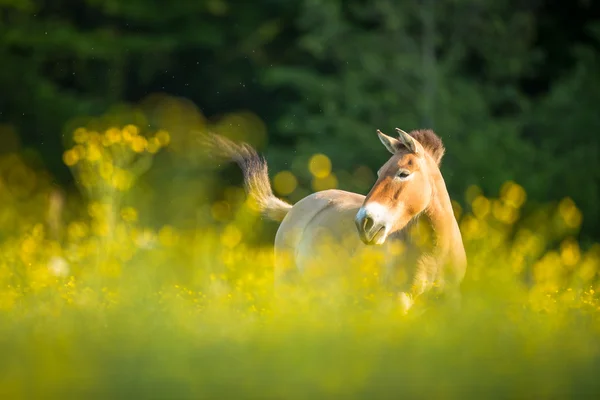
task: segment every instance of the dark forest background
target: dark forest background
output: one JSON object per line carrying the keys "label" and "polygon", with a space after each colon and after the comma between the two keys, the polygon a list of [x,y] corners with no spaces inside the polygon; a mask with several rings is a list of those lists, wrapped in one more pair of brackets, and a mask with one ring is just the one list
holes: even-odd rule
{"label": "dark forest background", "polygon": [[[448,147],[442,169],[452,196],[461,203],[468,186],[477,185],[487,194],[495,195],[506,180],[514,180],[526,189],[529,202],[546,202],[571,197],[584,213],[583,239],[600,239],[600,10],[600,3],[589,0],[425,0],[415,1],[371,0],[216,0],[171,2],[158,0],[0,0],[0,152],[20,152],[49,170],[58,185],[73,186],[72,175],[60,158],[75,118],[102,115],[119,104],[136,104],[151,94],[161,93],[189,100],[210,120],[235,112],[251,113],[264,123],[267,140],[256,144],[267,157],[272,173],[289,168],[301,183],[309,179],[305,161],[314,153],[326,153],[338,173],[338,187],[365,193],[374,181],[356,179],[357,173],[376,170],[388,157],[375,134],[375,130],[434,128]],[[294,200],[310,191],[303,184],[289,197]],[[201,174],[192,168],[187,173]]]}

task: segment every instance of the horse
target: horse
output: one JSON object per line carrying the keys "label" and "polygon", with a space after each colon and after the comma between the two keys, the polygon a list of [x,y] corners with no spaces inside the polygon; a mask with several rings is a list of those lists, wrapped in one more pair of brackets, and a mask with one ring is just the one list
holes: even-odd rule
{"label": "horse", "polygon": [[[246,143],[237,144],[225,137],[210,133],[205,141],[215,153],[236,162],[243,172],[245,192],[264,216],[279,223],[274,242],[275,287],[291,282],[289,276],[327,276],[328,271],[344,274],[344,264],[358,258],[361,251],[376,248],[383,257],[382,280],[396,293],[403,311],[407,313],[419,297],[433,290],[460,307],[461,297],[460,288],[467,266],[466,254],[458,224],[440,167],[445,151],[442,141],[434,131],[429,129],[414,130],[408,133],[396,127],[398,139],[376,130],[379,140],[392,155],[377,172],[377,180],[366,195],[335,189],[319,191],[306,196],[293,205],[274,196],[269,178],[267,161]],[[425,226],[431,234],[429,244],[420,243],[414,232],[417,225]],[[397,243],[404,245],[405,252],[397,252]]]}

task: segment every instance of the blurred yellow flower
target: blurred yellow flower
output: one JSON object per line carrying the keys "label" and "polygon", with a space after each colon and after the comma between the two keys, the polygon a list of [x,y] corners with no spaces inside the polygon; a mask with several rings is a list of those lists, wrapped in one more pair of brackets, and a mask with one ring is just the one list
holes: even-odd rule
{"label": "blurred yellow flower", "polygon": [[139,128],[136,126],[132,124],[127,124],[122,130],[122,135],[125,141],[129,141],[139,134]]}
{"label": "blurred yellow flower", "polygon": [[80,221],[76,221],[69,224],[67,229],[68,235],[72,241],[72,239],[77,239],[85,237],[88,233],[88,229],[87,225],[83,222]]}
{"label": "blurred yellow flower", "polygon": [[321,178],[317,177],[313,178],[312,183],[312,189],[315,191],[319,191],[337,188],[338,182],[336,175],[332,173]]}
{"label": "blurred yellow flower", "polygon": [[85,128],[80,127],[75,130],[73,134],[73,138],[75,142],[76,143],[81,144],[87,141],[90,135],[89,134]]}
{"label": "blurred yellow flower", "polygon": [[322,154],[315,154],[310,158],[309,163],[309,170],[315,178],[326,178],[331,172],[332,165],[330,159],[326,155]]}
{"label": "blurred yellow flower", "polygon": [[242,233],[238,227],[233,224],[228,224],[225,228],[221,236],[221,243],[227,247],[232,248],[239,244],[242,238]]}
{"label": "blurred yellow flower", "polygon": [[147,140],[144,137],[140,136],[134,136],[131,141],[131,148],[134,152],[139,153],[143,152],[146,148],[148,143],[147,144]]}
{"label": "blurred yellow flower", "polygon": [[284,196],[291,194],[296,188],[298,183],[296,177],[289,171],[282,171],[277,173],[273,179],[273,186],[276,192]]}
{"label": "blurred yellow flower", "polygon": [[79,144],[76,144],[72,149],[77,155],[79,159],[81,159],[85,157],[86,151],[85,147],[83,145]]}
{"label": "blurred yellow flower", "polygon": [[153,138],[148,139],[147,148],[148,152],[152,154],[154,154],[158,152],[160,150],[161,146],[159,140],[155,137],[151,137]]}
{"label": "blurred yellow flower", "polygon": [[99,202],[95,201],[93,201],[89,203],[87,207],[88,215],[92,217],[93,218],[98,218],[102,216],[107,211],[107,207]]}
{"label": "blurred yellow flower", "polygon": [[102,237],[106,237],[109,233],[110,226],[109,225],[107,221],[103,220],[96,220],[92,222],[92,232],[96,235]]}
{"label": "blurred yellow flower", "polygon": [[512,181],[507,181],[501,188],[501,198],[507,202],[510,205],[516,208],[520,208],[526,199],[526,192],[521,186],[516,183]]}
{"label": "blurred yellow flower", "polygon": [[466,215],[460,223],[460,229],[463,234],[466,240],[473,239],[476,234],[479,230],[480,226],[480,222],[477,219],[470,215]]}
{"label": "blurred yellow flower", "polygon": [[100,132],[94,131],[88,131],[88,137],[87,141],[90,143],[94,143],[98,145],[100,145],[104,136],[99,133]]}
{"label": "blurred yellow flower", "polygon": [[31,237],[27,237],[22,241],[21,246],[21,251],[24,253],[30,254],[34,252],[37,246],[37,243],[34,238]]}
{"label": "blurred yellow flower", "polygon": [[79,157],[77,153],[71,149],[72,150],[68,150],[63,153],[63,162],[68,166],[73,166],[79,161]]}
{"label": "blurred yellow flower", "polygon": [[494,200],[492,204],[492,209],[494,217],[499,221],[507,224],[511,224],[515,222],[519,217],[519,213],[518,209],[516,209],[505,204],[500,200]]}
{"label": "blurred yellow flower", "polygon": [[124,221],[129,222],[133,222],[137,221],[138,217],[138,214],[136,209],[132,207],[125,207],[121,212],[121,216]]}
{"label": "blurred yellow flower", "polygon": [[167,146],[170,142],[170,133],[165,130],[159,130],[155,135],[155,137],[158,141],[162,147]]}
{"label": "blurred yellow flower", "polygon": [[107,181],[110,181],[113,173],[114,169],[113,165],[109,162],[102,162],[99,166],[99,173],[102,178]]}
{"label": "blurred yellow flower", "polygon": [[567,238],[561,242],[560,249],[560,255],[563,263],[567,266],[571,267],[578,263],[580,259],[581,255],[579,246],[577,242],[572,238]]}
{"label": "blurred yellow flower", "polygon": [[106,138],[110,144],[115,144],[120,142],[122,138],[121,131],[117,128],[113,127],[106,130],[105,135]]}
{"label": "blurred yellow flower", "polygon": [[580,226],[582,221],[582,217],[581,213],[577,207],[572,199],[567,197],[562,200],[559,204],[559,212],[564,221],[568,227],[572,228],[576,228]]}
{"label": "blurred yellow flower", "polygon": [[92,162],[100,160],[102,157],[102,151],[100,147],[95,143],[89,143],[89,145],[87,149],[87,159]]}
{"label": "blurred yellow flower", "polygon": [[467,188],[466,193],[466,197],[467,203],[472,204],[475,199],[479,196],[483,196],[482,191],[477,185],[471,185]]}
{"label": "blurred yellow flower", "polygon": [[113,172],[112,179],[112,185],[119,190],[124,191],[128,190],[131,186],[133,181],[133,177],[132,177],[130,172],[119,168],[115,168]]}
{"label": "blurred yellow flower", "polygon": [[487,216],[490,211],[491,205],[489,200],[481,195],[479,195],[473,200],[472,205],[473,213],[478,219],[483,219]]}

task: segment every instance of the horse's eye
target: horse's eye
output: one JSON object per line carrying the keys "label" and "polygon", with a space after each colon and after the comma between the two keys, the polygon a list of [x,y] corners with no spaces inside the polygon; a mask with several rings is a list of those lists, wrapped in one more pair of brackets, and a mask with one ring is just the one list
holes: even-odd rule
{"label": "horse's eye", "polygon": [[403,179],[408,178],[410,174],[408,171],[399,171],[397,175],[398,178]]}

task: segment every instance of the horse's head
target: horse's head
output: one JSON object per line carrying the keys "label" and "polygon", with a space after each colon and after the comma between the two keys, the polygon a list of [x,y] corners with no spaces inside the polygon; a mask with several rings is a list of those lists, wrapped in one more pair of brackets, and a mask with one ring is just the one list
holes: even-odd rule
{"label": "horse's head", "polygon": [[378,179],[366,197],[356,216],[355,221],[361,240],[366,244],[383,244],[388,236],[392,233],[402,229],[416,216],[428,208],[433,196],[435,185],[434,178],[439,175],[439,164],[444,153],[444,148],[440,139],[430,130],[413,131],[409,134],[400,129],[396,128],[399,136],[398,140],[377,131],[379,138],[383,144],[393,155],[378,171]]}

